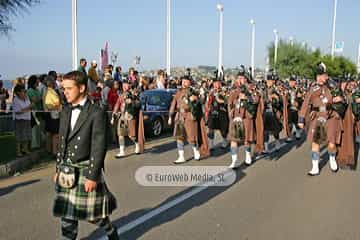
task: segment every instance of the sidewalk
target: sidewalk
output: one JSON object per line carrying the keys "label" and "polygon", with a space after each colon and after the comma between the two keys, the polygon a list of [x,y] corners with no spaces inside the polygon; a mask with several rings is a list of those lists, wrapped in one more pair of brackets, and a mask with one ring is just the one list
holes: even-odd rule
{"label": "sidewalk", "polygon": [[43,148],[39,150],[35,150],[30,154],[26,156],[19,158],[17,158],[5,164],[0,165],[0,178],[4,178],[12,176],[17,173],[21,173],[23,171],[28,170],[35,166],[39,165],[42,163],[46,163],[55,162],[54,158],[48,154],[46,152]]}

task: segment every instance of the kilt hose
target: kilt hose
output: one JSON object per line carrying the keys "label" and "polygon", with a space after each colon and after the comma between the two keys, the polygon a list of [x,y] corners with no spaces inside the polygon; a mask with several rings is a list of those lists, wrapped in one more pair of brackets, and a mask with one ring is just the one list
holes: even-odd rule
{"label": "kilt hose", "polygon": [[78,183],[75,187],[71,189],[67,189],[63,188],[56,184],[55,189],[56,194],[54,202],[53,211],[53,215],[56,217],[67,218],[65,219],[75,220],[94,221],[108,217],[115,210],[117,206],[116,200],[112,193],[109,191],[102,174],[97,184],[96,190],[89,192],[85,192],[85,181],[87,180],[83,173],[86,168],[80,169]]}

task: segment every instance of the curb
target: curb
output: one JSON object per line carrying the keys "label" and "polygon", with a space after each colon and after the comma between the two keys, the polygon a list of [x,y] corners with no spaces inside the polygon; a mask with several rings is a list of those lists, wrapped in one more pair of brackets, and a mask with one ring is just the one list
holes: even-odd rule
{"label": "curb", "polygon": [[[45,150],[39,150],[32,152],[30,155],[19,158],[17,158],[5,164],[0,165],[0,179],[5,178],[11,177],[18,172],[22,172],[26,170],[30,170],[31,168],[44,162],[49,161],[49,157],[45,155],[47,154]],[[146,148],[150,148],[169,142],[170,137],[166,137],[164,138],[163,138],[151,140],[145,144],[145,150]],[[118,147],[116,147],[112,149],[111,148],[106,152],[115,152],[117,148]],[[127,147],[134,147],[131,145]]]}
{"label": "curb", "polygon": [[19,172],[30,169],[33,166],[42,162],[44,162],[45,157],[43,156],[47,153],[43,150],[39,150],[32,152],[30,155],[19,158],[17,158],[14,160],[5,164],[1,165],[0,166],[0,178],[4,178],[12,176],[16,173]]}

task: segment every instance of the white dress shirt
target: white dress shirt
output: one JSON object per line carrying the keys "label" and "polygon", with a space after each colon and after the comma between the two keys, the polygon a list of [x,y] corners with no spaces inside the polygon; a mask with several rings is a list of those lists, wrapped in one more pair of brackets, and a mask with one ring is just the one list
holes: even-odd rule
{"label": "white dress shirt", "polygon": [[[81,112],[81,110],[79,109],[74,109],[73,111],[72,109],[71,120],[71,130],[72,132],[74,128],[78,118]],[[83,100],[81,100],[79,104],[76,105],[84,106],[87,100],[86,96]]]}

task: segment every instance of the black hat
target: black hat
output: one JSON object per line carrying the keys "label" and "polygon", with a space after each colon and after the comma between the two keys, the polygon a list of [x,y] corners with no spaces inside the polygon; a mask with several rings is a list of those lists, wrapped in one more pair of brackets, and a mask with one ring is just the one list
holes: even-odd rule
{"label": "black hat", "polygon": [[238,73],[238,76],[246,76],[246,70],[244,65],[241,65]]}
{"label": "black hat", "polygon": [[185,75],[181,77],[181,81],[186,80],[192,81],[192,80],[191,76],[186,74],[187,75]]}
{"label": "black hat", "polygon": [[327,73],[327,69],[326,65],[322,62],[319,62],[316,67],[316,73],[317,75],[321,75]]}
{"label": "black hat", "polygon": [[274,80],[274,81],[278,80],[278,76],[274,73],[271,73],[267,75],[267,80]]}
{"label": "black hat", "polygon": [[355,81],[354,77],[350,74],[352,73],[347,73],[349,74],[345,74],[344,79],[346,82],[350,82]]}
{"label": "black hat", "polygon": [[237,76],[243,76],[249,81],[253,80],[251,79],[251,75],[250,75],[248,71],[247,73],[245,66],[243,65],[241,65]]}
{"label": "black hat", "polygon": [[289,81],[296,81],[296,77],[297,76],[293,75],[289,78]]}
{"label": "black hat", "polygon": [[220,81],[223,85],[225,81],[225,80],[223,72],[221,71],[219,75],[219,70],[216,70],[214,73],[214,75],[213,82],[218,81]]}

